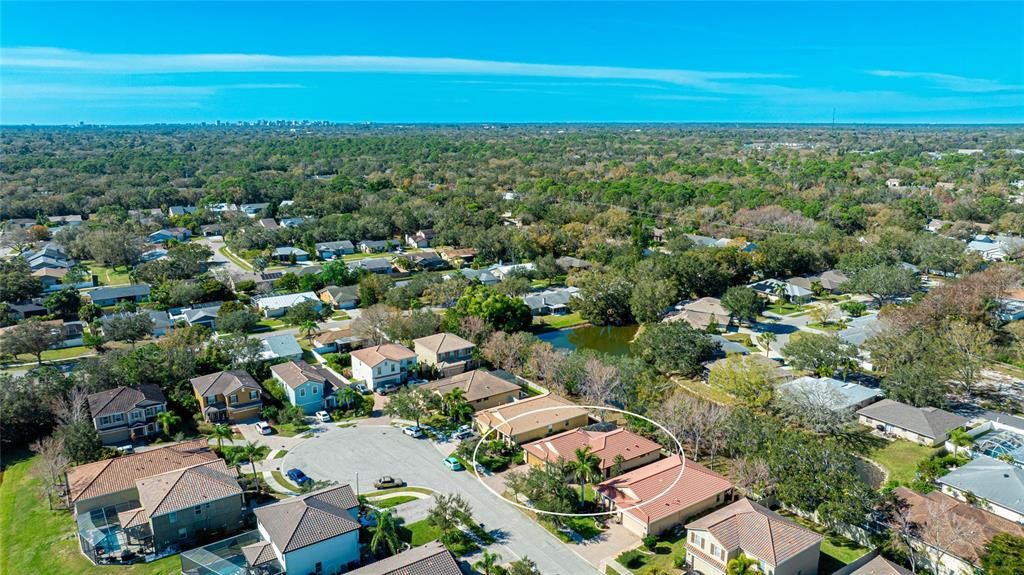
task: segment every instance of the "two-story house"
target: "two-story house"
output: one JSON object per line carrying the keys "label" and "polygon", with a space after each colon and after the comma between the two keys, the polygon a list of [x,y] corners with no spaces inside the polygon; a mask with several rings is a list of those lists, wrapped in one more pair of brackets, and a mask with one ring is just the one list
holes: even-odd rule
{"label": "two-story house", "polygon": [[518,400],[525,395],[522,387],[514,382],[504,379],[484,370],[478,369],[434,381],[423,385],[422,388],[443,397],[449,394],[456,389],[460,390],[465,401],[476,411],[491,408]]}
{"label": "two-story house", "polygon": [[473,356],[474,344],[454,334],[448,333],[439,333],[414,340],[414,346],[418,362],[424,365],[433,366],[446,377],[458,374],[471,369],[475,363]]}
{"label": "two-story house", "polygon": [[351,352],[351,364],[353,378],[364,382],[372,391],[382,387],[398,386],[406,382],[408,378],[408,370],[417,364],[417,356],[413,351],[400,344],[394,343],[387,343],[358,350]]}
{"label": "two-story house", "polygon": [[262,407],[262,388],[247,372],[239,370],[217,372],[191,379],[191,383],[205,421],[212,423],[236,423],[258,418]]}
{"label": "two-story house", "polygon": [[689,567],[706,575],[726,575],[728,562],[743,554],[757,561],[757,571],[766,575],[817,575],[820,547],[822,536],[747,499],[742,499],[687,524],[686,560]]}
{"label": "two-story house", "polygon": [[283,568],[283,572],[290,574],[329,574],[347,571],[359,564],[360,558],[359,538],[360,524],[358,520],[359,502],[352,488],[348,484],[318,490],[255,509],[258,530],[263,540],[241,548],[251,570],[275,562]]}
{"label": "two-story house", "polygon": [[104,445],[119,445],[128,442],[135,442],[160,432],[160,426],[156,420],[156,415],[167,410],[167,401],[159,386],[152,384],[144,384],[137,387],[119,387],[88,395],[87,401],[95,427]]}
{"label": "two-story house", "polygon": [[270,368],[273,378],[281,383],[290,403],[295,406],[302,408],[306,414],[312,414],[320,410],[332,410],[336,405],[335,391],[345,384],[340,378],[325,367],[311,365],[302,360],[297,360],[275,365]]}

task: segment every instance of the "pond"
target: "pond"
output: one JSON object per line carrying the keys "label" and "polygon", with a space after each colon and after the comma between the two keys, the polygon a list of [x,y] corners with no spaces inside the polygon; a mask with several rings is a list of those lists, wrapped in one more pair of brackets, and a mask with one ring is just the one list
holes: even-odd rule
{"label": "pond", "polygon": [[538,334],[540,340],[550,343],[554,348],[566,350],[588,349],[603,353],[615,355],[627,355],[630,351],[630,344],[640,326],[634,324],[625,326],[585,326],[567,329],[550,331]]}

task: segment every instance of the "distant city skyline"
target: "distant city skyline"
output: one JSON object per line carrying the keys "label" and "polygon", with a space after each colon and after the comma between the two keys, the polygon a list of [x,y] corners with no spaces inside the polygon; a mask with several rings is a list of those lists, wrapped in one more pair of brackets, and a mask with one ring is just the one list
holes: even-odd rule
{"label": "distant city skyline", "polygon": [[125,124],[304,120],[343,123],[832,123],[837,123],[987,124],[1024,122],[1024,3],[782,3],[474,3],[310,3],[233,2],[214,4],[175,2],[131,3],[5,3],[0,33],[0,121],[4,124]]}

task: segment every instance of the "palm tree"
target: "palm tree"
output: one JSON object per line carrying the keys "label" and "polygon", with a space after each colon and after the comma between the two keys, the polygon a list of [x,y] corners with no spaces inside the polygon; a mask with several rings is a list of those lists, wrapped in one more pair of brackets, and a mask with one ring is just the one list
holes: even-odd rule
{"label": "palm tree", "polygon": [[781,282],[773,284],[772,291],[776,296],[776,300],[777,312],[781,314],[783,309],[783,305],[786,300],[786,284]]}
{"label": "palm tree", "polygon": [[451,421],[456,422],[462,422],[468,420],[474,411],[472,407],[465,398],[464,391],[460,388],[454,388],[444,397],[443,402],[445,410]]}
{"label": "palm tree", "polygon": [[481,559],[473,565],[475,569],[482,571],[484,575],[491,575],[494,573],[497,563],[500,559],[500,556],[495,553],[490,552],[485,549],[482,553]]}
{"label": "palm tree", "polygon": [[770,353],[770,345],[777,340],[777,335],[773,332],[767,331],[759,334],[758,337],[759,341],[762,342],[765,348],[766,357],[768,357]]}
{"label": "palm tree", "polygon": [[181,418],[176,413],[169,411],[164,411],[157,414],[156,419],[161,424],[164,435],[169,437],[171,428],[181,422]]}
{"label": "palm tree", "polygon": [[259,446],[251,441],[246,443],[241,449],[241,455],[250,462],[254,480],[258,490],[259,487],[259,476],[256,471],[255,464],[256,457],[259,451]]}
{"label": "palm tree", "polygon": [[759,572],[758,567],[758,561],[741,553],[741,554],[727,563],[727,575],[750,575]]}
{"label": "palm tree", "polygon": [[229,425],[224,424],[220,424],[215,426],[211,434],[217,443],[218,451],[223,452],[223,440],[232,438],[233,433]]}
{"label": "palm tree", "polygon": [[580,484],[580,496],[581,508],[585,503],[585,485],[589,482],[593,481],[599,474],[599,466],[601,462],[601,458],[592,452],[590,446],[575,449],[575,460],[569,462],[570,471]]}
{"label": "palm tree", "polygon": [[320,330],[316,322],[312,321],[304,321],[300,327],[300,331],[310,344],[312,345],[312,340],[320,334]]}
{"label": "palm tree", "polygon": [[379,553],[382,548],[386,549],[389,554],[395,554],[401,545],[401,541],[398,534],[398,529],[400,524],[400,520],[392,515],[390,510],[382,510],[377,515],[377,524],[374,529],[370,543],[371,552],[375,553]]}

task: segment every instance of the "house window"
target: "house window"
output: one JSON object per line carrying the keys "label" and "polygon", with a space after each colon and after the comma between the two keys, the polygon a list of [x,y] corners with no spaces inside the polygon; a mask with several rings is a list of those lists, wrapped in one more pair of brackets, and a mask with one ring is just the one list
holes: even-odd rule
{"label": "house window", "polygon": [[313,390],[312,391],[313,395],[317,395],[319,394],[319,390],[318,386],[313,386]]}
{"label": "house window", "polygon": [[258,399],[259,395],[259,391],[250,391],[250,400],[254,400]]}
{"label": "house window", "polygon": [[710,547],[710,551],[713,556],[719,556],[719,549],[717,545],[711,542]]}
{"label": "house window", "polygon": [[195,515],[201,515],[202,513],[202,509],[200,505],[196,505],[194,508],[194,511]]}
{"label": "house window", "polygon": [[230,403],[233,404],[237,404],[238,402],[238,398],[237,394],[232,394],[230,397]]}
{"label": "house window", "polygon": [[146,417],[150,417],[155,415],[155,408],[153,407],[148,407],[145,409],[145,413]]}
{"label": "house window", "polygon": [[124,415],[125,414],[119,413],[112,415],[113,421],[118,422],[124,421]]}
{"label": "house window", "polygon": [[179,539],[183,539],[187,537],[187,529],[183,527],[178,529],[178,533]]}
{"label": "house window", "polygon": [[303,388],[304,389],[300,389],[300,394],[299,392],[300,397],[305,397],[306,393],[305,394],[305,389]]}
{"label": "house window", "polygon": [[177,519],[177,513],[175,512],[170,512],[168,515],[168,519],[169,523],[173,524],[176,523]]}
{"label": "house window", "polygon": [[102,416],[100,419],[100,424],[102,425],[106,425],[110,423],[110,417],[108,416]]}
{"label": "house window", "polygon": [[207,396],[206,399],[207,404],[212,404],[217,402],[216,396],[214,395],[210,395],[212,396]]}

